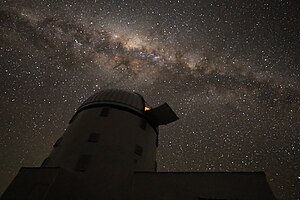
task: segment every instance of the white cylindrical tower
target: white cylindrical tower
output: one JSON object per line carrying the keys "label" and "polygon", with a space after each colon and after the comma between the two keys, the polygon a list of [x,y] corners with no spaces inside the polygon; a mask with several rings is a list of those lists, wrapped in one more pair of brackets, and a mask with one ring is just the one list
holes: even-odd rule
{"label": "white cylindrical tower", "polygon": [[84,189],[84,193],[88,193],[91,198],[116,199],[128,199],[131,181],[134,171],[156,171],[156,154],[158,131],[158,125],[168,123],[178,118],[166,104],[155,109],[145,109],[145,101],[141,95],[121,90],[104,90],[90,97],[81,105],[76,113],[71,120],[67,129],[63,136],[57,140],[51,153],[48,158],[44,161],[41,167],[58,167],[66,169],[76,174],[88,187]]}

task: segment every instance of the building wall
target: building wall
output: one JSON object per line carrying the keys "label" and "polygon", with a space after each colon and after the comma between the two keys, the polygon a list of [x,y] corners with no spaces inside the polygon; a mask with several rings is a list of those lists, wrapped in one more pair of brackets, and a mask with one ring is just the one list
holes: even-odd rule
{"label": "building wall", "polygon": [[207,200],[212,199],[227,200],[231,199],[252,200],[274,200],[275,198],[266,180],[265,174],[262,172],[215,172],[211,173],[207,172],[192,173],[186,172],[178,173],[180,172],[160,173],[145,173],[139,172],[134,174],[133,190],[131,200],[183,200]]}
{"label": "building wall", "polygon": [[152,127],[143,119],[138,116],[126,111],[110,107],[94,107],[82,111],[78,113],[69,126],[61,139],[59,139],[53,150],[42,166],[45,167],[60,167],[76,172],[79,178],[89,186],[88,191],[96,195],[101,194],[99,197],[104,197],[107,195],[115,195],[114,199],[124,199],[130,190],[130,185],[134,171],[155,171],[156,151],[156,133]]}

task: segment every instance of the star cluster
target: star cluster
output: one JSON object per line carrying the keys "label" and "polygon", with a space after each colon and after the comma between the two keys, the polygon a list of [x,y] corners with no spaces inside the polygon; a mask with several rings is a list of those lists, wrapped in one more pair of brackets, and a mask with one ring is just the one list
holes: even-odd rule
{"label": "star cluster", "polygon": [[23,1],[2,1],[0,11],[0,93],[0,116],[1,122],[0,133],[0,190],[3,192],[21,166],[39,166],[50,151],[54,142],[63,132],[76,109],[87,97],[100,90],[110,88],[118,88],[137,92],[144,96],[149,104],[155,106],[167,101],[180,118],[177,122],[161,128],[160,133],[158,155],[158,171],[265,171],[269,183],[277,199],[298,199],[300,195],[299,165],[300,161],[300,96],[299,45],[300,21],[296,14],[300,11],[297,2],[284,0],[272,1],[183,1],[134,1],[116,0],[108,1],[96,0],[75,1],[71,0],[55,1],[21,0]]}

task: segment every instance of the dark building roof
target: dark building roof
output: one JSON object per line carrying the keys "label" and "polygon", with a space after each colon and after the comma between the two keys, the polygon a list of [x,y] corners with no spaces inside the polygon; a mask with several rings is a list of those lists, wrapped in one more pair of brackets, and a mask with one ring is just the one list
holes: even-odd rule
{"label": "dark building roof", "polygon": [[86,100],[78,109],[78,111],[79,111],[87,107],[99,105],[111,104],[116,105],[124,106],[130,109],[133,109],[139,111],[144,111],[145,103],[145,102],[142,96],[136,93],[131,92],[122,90],[114,89],[109,89],[107,90],[103,90],[93,95]]}
{"label": "dark building roof", "polygon": [[[131,186],[130,195],[130,200],[221,200],[276,200],[268,184],[264,173],[262,172],[171,172],[135,172],[131,181],[127,183]],[[77,177],[74,173],[62,168],[22,168],[7,190],[4,194],[1,199],[28,199],[53,199],[97,199],[89,194],[90,186]],[[112,199],[108,197],[102,199]]]}
{"label": "dark building roof", "polygon": [[135,172],[133,183],[133,189],[132,200],[158,200],[162,199],[179,200],[185,199],[188,200],[200,200],[233,199],[238,199],[251,200],[255,199],[274,200],[275,198],[267,182],[266,177],[264,172],[162,172],[158,173],[154,172]]}

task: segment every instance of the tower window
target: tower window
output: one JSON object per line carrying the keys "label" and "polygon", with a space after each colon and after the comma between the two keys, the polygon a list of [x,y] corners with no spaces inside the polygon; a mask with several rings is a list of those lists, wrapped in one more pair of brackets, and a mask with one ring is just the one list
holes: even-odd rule
{"label": "tower window", "polygon": [[49,163],[50,159],[48,156],[43,162],[41,165],[41,167],[43,167]]}
{"label": "tower window", "polygon": [[90,142],[97,143],[99,139],[100,135],[99,133],[92,133],[89,135],[88,142]]}
{"label": "tower window", "polygon": [[141,146],[137,145],[135,145],[135,152],[134,150],[135,154],[136,154],[140,156],[142,156],[143,152],[143,148]]}
{"label": "tower window", "polygon": [[100,115],[100,116],[105,117],[107,117],[109,114],[109,108],[108,107],[104,107],[101,112]]}
{"label": "tower window", "polygon": [[61,142],[62,141],[62,137],[60,137],[55,143],[53,146],[53,147],[57,147]]}
{"label": "tower window", "polygon": [[76,118],[78,114],[79,113],[75,113],[69,122],[70,125]]}
{"label": "tower window", "polygon": [[91,156],[89,155],[81,155],[79,159],[76,164],[75,169],[75,171],[86,171],[90,162],[91,158]]}
{"label": "tower window", "polygon": [[140,128],[144,130],[145,130],[147,125],[147,121],[143,119],[141,119],[140,124]]}

